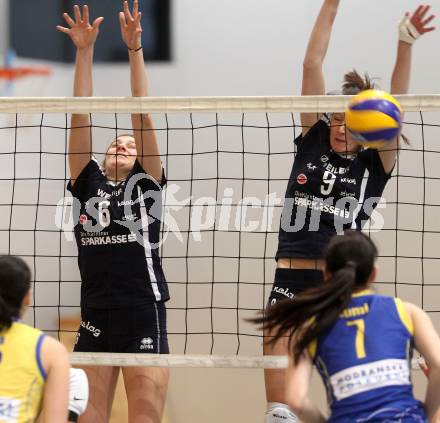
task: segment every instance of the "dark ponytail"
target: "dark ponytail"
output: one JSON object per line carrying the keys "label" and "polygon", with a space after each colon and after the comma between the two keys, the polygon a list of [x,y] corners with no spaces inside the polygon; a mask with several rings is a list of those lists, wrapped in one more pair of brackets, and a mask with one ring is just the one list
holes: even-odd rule
{"label": "dark ponytail", "polygon": [[0,332],[5,328],[9,328],[12,322],[11,317],[12,314],[10,309],[8,305],[0,293]]}
{"label": "dark ponytail", "polygon": [[18,318],[22,306],[23,300],[30,288],[31,273],[29,268],[23,260],[17,257],[9,256],[0,256],[0,331],[10,327],[14,318]]}
{"label": "dark ponytail", "polygon": [[374,267],[374,263],[377,256],[377,249],[371,240],[365,235],[358,231],[347,231],[344,235],[333,237],[329,244],[325,255],[326,269],[330,276],[323,285],[306,291],[298,295],[292,300],[282,300],[266,310],[261,317],[251,320],[270,332],[270,339],[266,342],[274,343],[284,336],[288,336],[289,346],[292,352],[296,363],[304,351],[312,341],[316,339],[334,323],[340,314],[348,304],[354,291],[366,286]]}

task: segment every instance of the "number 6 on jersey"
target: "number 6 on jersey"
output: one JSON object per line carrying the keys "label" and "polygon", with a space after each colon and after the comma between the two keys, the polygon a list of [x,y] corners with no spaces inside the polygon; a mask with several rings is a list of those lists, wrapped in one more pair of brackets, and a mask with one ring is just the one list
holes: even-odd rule
{"label": "number 6 on jersey", "polygon": [[105,228],[110,225],[111,221],[111,219],[110,212],[108,208],[110,204],[108,201],[102,201],[98,203],[99,220],[99,224],[103,227],[101,228]]}

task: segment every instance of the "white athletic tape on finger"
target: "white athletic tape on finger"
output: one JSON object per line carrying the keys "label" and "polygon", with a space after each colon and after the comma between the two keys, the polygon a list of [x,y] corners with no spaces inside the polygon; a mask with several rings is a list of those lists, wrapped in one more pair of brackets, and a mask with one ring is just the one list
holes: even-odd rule
{"label": "white athletic tape on finger", "polygon": [[412,24],[409,17],[405,16],[402,20],[399,25],[399,40],[400,40],[407,43],[412,44],[419,38],[421,34],[417,31],[416,27]]}

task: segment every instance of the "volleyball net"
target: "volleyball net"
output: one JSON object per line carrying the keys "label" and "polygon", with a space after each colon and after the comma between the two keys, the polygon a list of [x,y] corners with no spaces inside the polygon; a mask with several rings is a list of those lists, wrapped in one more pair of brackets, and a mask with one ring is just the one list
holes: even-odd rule
{"label": "volleyball net", "polygon": [[[111,140],[117,135],[131,131],[130,113],[152,113],[153,119],[168,183],[163,193],[160,253],[171,296],[167,306],[170,355],[74,353],[71,361],[77,364],[236,367],[286,367],[286,358],[262,357],[263,333],[246,321],[266,306],[273,281],[279,224],[287,182],[296,151],[293,140],[301,133],[299,112],[342,112],[350,98],[342,96],[242,98],[0,98],[0,253],[23,256],[33,270],[33,305],[26,317],[27,322],[55,336],[71,333],[62,323],[65,317],[79,316],[80,278],[77,261],[77,249],[73,232],[72,199],[66,187],[69,176],[67,149],[71,113],[90,113],[94,156],[101,162]],[[392,177],[379,204],[364,229],[378,244],[380,255],[376,287],[380,293],[399,296],[424,308],[440,329],[439,313],[440,283],[438,278],[440,258],[440,96],[398,96],[405,113],[404,131],[411,145],[402,145]]]}

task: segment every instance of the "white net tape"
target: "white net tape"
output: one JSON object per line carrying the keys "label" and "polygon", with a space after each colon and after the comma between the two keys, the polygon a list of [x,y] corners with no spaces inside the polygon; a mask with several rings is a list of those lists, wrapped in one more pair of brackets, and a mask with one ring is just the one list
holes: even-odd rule
{"label": "white net tape", "polygon": [[[268,97],[160,97],[136,97],[103,97],[59,98],[55,97],[39,98],[32,97],[26,98],[5,97],[0,99],[0,113],[44,113],[48,114],[55,113],[156,113],[227,112],[315,112],[319,113],[343,111],[350,100],[350,96],[290,96]],[[396,97],[405,111],[431,111],[440,110],[440,95],[402,95]]]}

